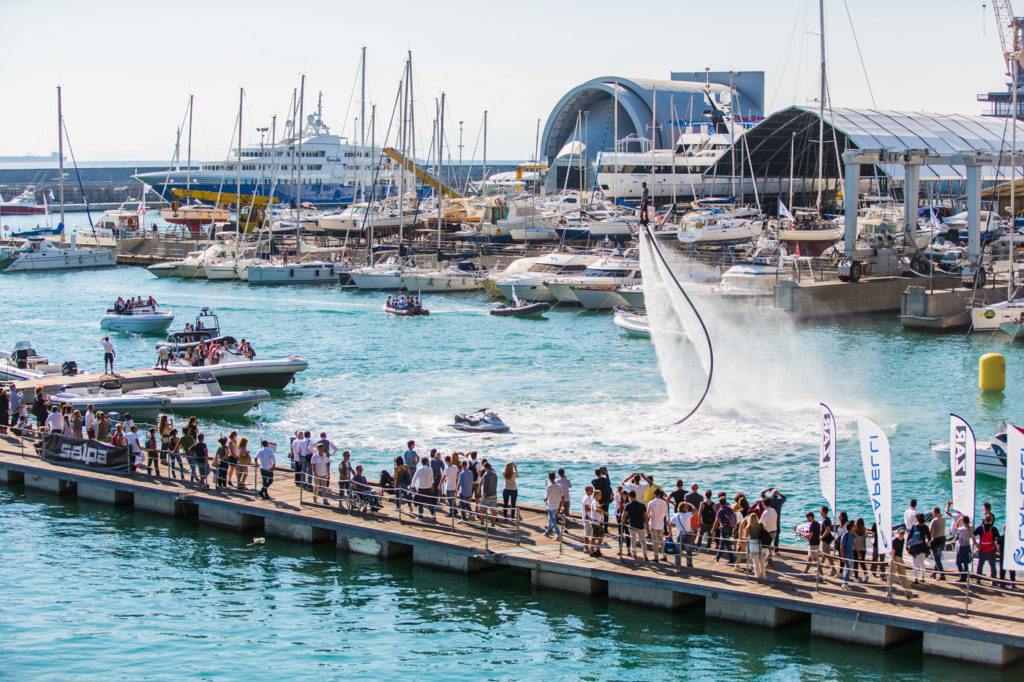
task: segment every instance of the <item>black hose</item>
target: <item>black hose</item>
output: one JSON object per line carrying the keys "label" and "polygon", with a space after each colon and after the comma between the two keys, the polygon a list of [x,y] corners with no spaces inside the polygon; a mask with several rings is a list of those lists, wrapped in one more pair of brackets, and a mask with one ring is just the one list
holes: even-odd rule
{"label": "black hose", "polygon": [[673,424],[677,425],[683,423],[695,413],[704,402],[710,390],[714,369],[714,362],[713,347],[708,330],[696,307],[670,268],[655,239],[649,225],[645,225],[644,228],[653,250],[656,254],[676,286],[687,302],[700,324],[707,343],[709,354],[709,364],[707,381],[702,394],[697,402],[687,414]]}

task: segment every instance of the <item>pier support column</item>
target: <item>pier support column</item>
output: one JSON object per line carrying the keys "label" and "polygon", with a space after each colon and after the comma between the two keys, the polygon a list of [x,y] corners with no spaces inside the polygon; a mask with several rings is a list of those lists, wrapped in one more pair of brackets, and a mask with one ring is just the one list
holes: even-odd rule
{"label": "pier support column", "polygon": [[339,549],[343,549],[354,553],[375,556],[384,559],[410,555],[413,550],[411,545],[394,541],[354,535],[337,531],[336,536],[336,545]]}
{"label": "pier support column", "polygon": [[608,582],[603,579],[593,578],[586,575],[576,575],[551,571],[534,567],[531,571],[531,582],[534,587],[561,590],[589,596],[605,595],[608,591]]}
{"label": "pier support column", "polygon": [[706,618],[738,622],[768,628],[779,628],[794,622],[806,620],[807,614],[772,606],[750,603],[716,593],[713,593],[705,599],[705,614]]}
{"label": "pier support column", "polygon": [[5,468],[0,468],[0,483],[10,484],[21,483],[24,481],[24,476],[23,472],[17,470]]}
{"label": "pier support column", "polygon": [[333,532],[327,529],[314,526],[301,521],[290,521],[266,516],[263,520],[264,531],[265,535],[303,543],[311,544],[333,540]]}
{"label": "pier support column", "polygon": [[473,574],[498,567],[494,563],[475,556],[458,553],[441,548],[426,547],[417,545],[413,547],[413,559],[414,563],[451,572],[466,574]]}
{"label": "pier support column", "polygon": [[29,472],[24,474],[24,483],[26,487],[53,493],[58,494],[72,493],[76,490],[76,485],[75,481],[64,479],[54,475]]}
{"label": "pier support column", "polygon": [[229,507],[199,503],[198,508],[198,516],[200,521],[209,525],[240,531],[263,527],[263,517],[245,513]]}
{"label": "pier support column", "polygon": [[878,647],[885,649],[906,640],[918,637],[920,633],[902,628],[872,623],[861,622],[855,619],[813,614],[811,618],[811,630],[812,636],[844,642],[860,644]]}
{"label": "pier support column", "polygon": [[608,581],[608,599],[665,610],[675,610],[694,605],[703,601],[703,597],[667,589],[663,589],[613,581]]}
{"label": "pier support column", "polygon": [[858,228],[857,223],[858,212],[857,210],[859,193],[860,171],[860,164],[844,158],[845,170],[844,202],[846,207],[844,229],[844,256],[849,259],[853,256]]}
{"label": "pier support column", "polygon": [[195,516],[197,512],[196,504],[178,499],[175,495],[144,493],[136,490],[133,495],[135,509],[175,517]]}
{"label": "pier support column", "polygon": [[1007,645],[929,632],[925,632],[923,636],[923,654],[997,667],[1002,667],[1010,664],[1024,656],[1024,649]]}
{"label": "pier support column", "polygon": [[108,486],[99,485],[82,481],[77,484],[77,494],[79,498],[118,506],[133,505],[133,493]]}

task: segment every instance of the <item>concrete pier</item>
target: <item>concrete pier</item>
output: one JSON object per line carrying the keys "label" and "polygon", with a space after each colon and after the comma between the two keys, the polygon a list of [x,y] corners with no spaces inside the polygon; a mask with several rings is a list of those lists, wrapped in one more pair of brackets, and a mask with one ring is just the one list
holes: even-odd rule
{"label": "concrete pier", "polygon": [[133,504],[134,498],[133,493],[110,486],[100,485],[83,481],[77,483],[77,494],[80,499],[85,499],[117,506],[129,506]]}
{"label": "concrete pier", "polygon": [[923,636],[923,642],[922,649],[924,654],[996,667],[1003,667],[1024,657],[1024,648],[1017,647],[995,642],[978,640],[936,633],[926,632]]}
{"label": "concrete pier", "polygon": [[868,645],[885,649],[912,638],[920,637],[920,633],[894,626],[861,621],[860,614],[855,614],[851,617],[844,617],[819,614],[811,614],[811,632],[813,636],[849,643]]}
{"label": "concrete pier", "polygon": [[234,489],[202,489],[182,481],[64,466],[21,453],[35,451],[0,438],[0,482],[24,485],[58,494],[76,491],[81,498],[122,505],[171,517],[195,515],[200,522],[245,533],[239,542],[263,533],[270,542],[334,543],[339,550],[385,558],[411,556],[414,563],[453,574],[473,574],[490,569],[529,573],[534,588],[569,592],[584,597],[601,597],[646,609],[669,611],[703,605],[706,618],[738,622],[760,628],[778,628],[809,619],[811,636],[881,648],[922,636],[924,654],[991,666],[1005,666],[1024,655],[1024,595],[1000,593],[972,585],[969,617],[964,616],[964,593],[956,583],[933,583],[914,589],[914,599],[887,599],[885,583],[859,584],[855,590],[842,591],[835,579],[801,575],[804,551],[783,547],[765,581],[752,580],[740,571],[717,564],[707,552],[694,555],[694,567],[681,570],[670,563],[649,563],[615,555],[616,538],[608,538],[604,558],[585,555],[573,536],[562,546],[543,535],[547,515],[542,508],[520,504],[521,524],[485,528],[461,521],[446,524],[400,516],[390,504],[376,513],[349,512],[334,506],[308,504],[285,476],[271,490],[271,501]]}
{"label": "concrete pier", "polygon": [[725,595],[714,592],[705,599],[705,614],[707,618],[738,622],[759,627],[776,629],[808,618],[807,614],[797,611],[770,605],[749,602],[731,595]]}

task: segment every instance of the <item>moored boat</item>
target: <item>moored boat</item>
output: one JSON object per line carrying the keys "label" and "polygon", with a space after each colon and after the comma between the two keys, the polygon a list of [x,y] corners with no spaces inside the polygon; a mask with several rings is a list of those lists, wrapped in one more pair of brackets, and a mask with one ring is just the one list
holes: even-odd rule
{"label": "moored boat", "polygon": [[651,338],[651,333],[646,311],[642,309],[638,309],[620,308],[615,310],[613,318],[613,324],[624,331],[629,335],[642,338]]}

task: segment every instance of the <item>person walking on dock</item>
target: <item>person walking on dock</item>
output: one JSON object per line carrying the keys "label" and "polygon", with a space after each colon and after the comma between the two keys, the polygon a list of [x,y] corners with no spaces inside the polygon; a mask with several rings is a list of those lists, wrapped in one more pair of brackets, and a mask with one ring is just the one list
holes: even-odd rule
{"label": "person walking on dock", "polygon": [[544,533],[546,537],[550,536],[552,530],[556,531],[558,540],[561,541],[562,537],[562,532],[558,520],[558,514],[563,506],[563,488],[556,483],[556,475],[553,470],[548,473],[548,483],[546,488],[544,500],[547,512],[548,519],[548,523]]}
{"label": "person walking on dock", "polygon": [[114,369],[115,350],[109,339],[109,336],[104,336],[101,342],[101,345],[104,351],[104,373],[113,373]]}
{"label": "person walking on dock", "polygon": [[973,531],[970,518],[965,515],[960,515],[955,524],[954,529],[954,535],[956,538],[956,565],[960,576],[957,582],[966,582],[971,569],[972,559]]}
{"label": "person walking on dock", "polygon": [[394,479],[394,492],[396,505],[399,512],[404,498],[412,511],[412,502],[409,493],[409,488],[411,483],[412,475],[403,458],[400,456],[395,458]]}
{"label": "person walking on dock", "polygon": [[462,521],[467,521],[471,520],[471,514],[472,510],[470,502],[472,498],[474,489],[474,479],[468,460],[462,461],[462,470],[458,476],[457,482],[459,505]]}
{"label": "person walking on dock", "polygon": [[647,505],[647,525],[650,537],[654,559],[656,563],[662,561],[661,556],[667,562],[667,557],[664,552],[666,526],[669,514],[669,509],[663,489],[657,488],[654,492],[654,498]]}
{"label": "person walking on dock", "polygon": [[933,516],[929,528],[932,537],[931,544],[931,551],[934,563],[934,571],[931,576],[938,581],[946,580],[943,574],[944,570],[942,562],[942,557],[946,542],[946,526],[947,520],[938,506],[933,508]]}
{"label": "person walking on dock", "polygon": [[430,513],[436,520],[436,512],[434,507],[432,495],[433,485],[433,476],[428,457],[423,457],[420,462],[413,475],[411,481],[411,486],[415,502],[417,506],[417,519],[425,519],[424,508],[426,508]]}
{"label": "person walking on dock", "polygon": [[821,531],[821,538],[820,551],[822,568],[826,560],[831,567],[830,576],[835,576],[837,573],[833,549],[832,545],[835,539],[833,523],[829,517],[829,508],[826,506],[820,506],[821,521],[819,522]]}

